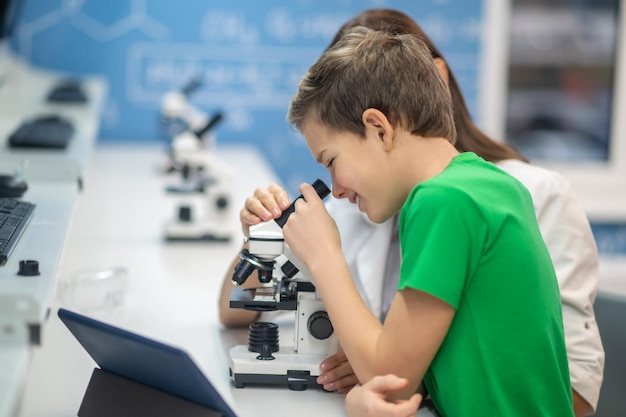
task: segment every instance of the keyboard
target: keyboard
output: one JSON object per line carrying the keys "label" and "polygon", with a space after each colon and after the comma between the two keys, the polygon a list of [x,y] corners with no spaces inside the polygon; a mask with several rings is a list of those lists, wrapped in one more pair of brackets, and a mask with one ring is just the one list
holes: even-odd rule
{"label": "keyboard", "polygon": [[34,213],[35,204],[25,201],[9,198],[0,197],[0,265],[4,265],[7,261],[13,250],[26,229]]}
{"label": "keyboard", "polygon": [[80,81],[68,79],[60,82],[51,89],[46,99],[51,102],[72,103],[82,104],[87,102],[87,96]]}
{"label": "keyboard", "polygon": [[74,126],[70,121],[60,116],[54,115],[42,116],[25,122],[20,126],[9,137],[9,145],[14,148],[36,148],[59,149],[65,149],[74,133]]}

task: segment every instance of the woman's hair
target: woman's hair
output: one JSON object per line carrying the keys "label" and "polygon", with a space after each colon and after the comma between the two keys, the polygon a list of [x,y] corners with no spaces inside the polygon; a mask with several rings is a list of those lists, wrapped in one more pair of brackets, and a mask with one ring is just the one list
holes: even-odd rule
{"label": "woman's hair", "polygon": [[[496,162],[507,159],[516,159],[524,161],[528,161],[523,155],[510,145],[496,141],[488,136],[476,126],[471,117],[456,79],[450,68],[448,67],[449,76],[448,85],[452,100],[457,134],[456,147],[459,151],[471,151],[489,161]],[[410,34],[415,36],[427,45],[433,58],[445,59],[433,42],[413,19],[404,13],[393,9],[369,9],[363,11],[343,25],[332,40],[331,46],[338,42],[346,31],[358,26],[362,26],[375,30],[388,32],[394,34]]]}
{"label": "woman's hair", "polygon": [[362,120],[362,113],[371,107],[377,109],[386,115],[392,125],[399,126],[415,135],[426,137],[443,137],[454,143],[456,136],[450,93],[443,77],[434,62],[426,45],[417,37],[407,34],[394,34],[358,26],[344,32],[341,38],[324,52],[299,83],[297,92],[291,102],[288,113],[288,121],[301,132],[308,121],[315,121],[334,131],[349,132],[365,137],[365,127]]}

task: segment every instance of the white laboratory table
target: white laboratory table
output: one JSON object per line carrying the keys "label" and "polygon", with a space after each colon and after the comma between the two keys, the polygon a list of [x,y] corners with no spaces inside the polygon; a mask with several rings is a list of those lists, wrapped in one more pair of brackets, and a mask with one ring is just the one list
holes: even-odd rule
{"label": "white laboratory table", "polygon": [[[6,67],[0,82],[0,174],[17,174],[27,181],[28,189],[22,198],[36,204],[35,215],[6,264],[0,267],[0,417],[15,416],[35,345],[43,342],[42,330],[54,291],[65,239],[69,230],[81,180],[89,161],[99,125],[101,108],[106,96],[107,82],[99,76],[80,77],[88,101],[83,103],[51,102],[47,100],[48,92],[60,82],[67,79],[67,74],[33,67],[16,56],[8,55],[5,62]],[[60,116],[72,122],[75,129],[67,148],[62,150],[12,148],[8,144],[8,137],[23,123],[33,118],[53,115]],[[33,277],[22,277],[17,274],[19,260],[36,260],[39,264],[40,275]]]}
{"label": "white laboratory table", "polygon": [[[239,389],[234,387],[228,373],[228,350],[236,344],[247,344],[247,330],[225,329],[219,324],[217,301],[221,283],[240,246],[241,233],[234,215],[235,238],[229,243],[167,243],[163,241],[162,227],[171,207],[165,204],[162,177],[158,170],[165,151],[158,145],[103,144],[96,147],[85,176],[84,190],[78,198],[75,214],[59,270],[59,284],[81,270],[126,267],[129,280],[123,308],[91,313],[93,317],[187,350],[239,416],[344,416],[344,396],[315,389],[292,391],[286,388],[249,386]],[[62,301],[55,299],[42,336],[43,345],[33,347],[32,357],[19,413],[19,417],[67,417],[76,415],[95,363],[55,315]],[[237,212],[246,197],[257,187],[263,187],[277,179],[258,151],[244,146],[217,147],[216,155],[237,168],[237,187],[234,199]],[[280,325],[281,343],[289,339],[293,329],[288,322]]]}
{"label": "white laboratory table", "polygon": [[[9,55],[6,62],[7,68],[0,85],[0,168],[0,172],[11,173],[17,169],[25,171],[28,180],[64,180],[73,175],[74,180],[78,179],[87,167],[92,150],[95,144],[100,122],[100,118],[108,87],[106,80],[98,76],[83,77],[80,81],[87,98],[86,103],[49,102],[46,95],[57,84],[69,78],[66,74],[45,69],[34,68],[16,56]],[[15,148],[10,147],[6,139],[23,123],[32,119],[51,115],[60,116],[73,124],[75,131],[66,149],[62,150],[53,149]]]}

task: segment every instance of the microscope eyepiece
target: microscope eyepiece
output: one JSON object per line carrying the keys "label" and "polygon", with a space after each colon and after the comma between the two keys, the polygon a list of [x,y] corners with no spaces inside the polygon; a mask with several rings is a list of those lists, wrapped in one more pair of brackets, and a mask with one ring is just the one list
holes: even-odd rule
{"label": "microscope eyepiece", "polygon": [[330,190],[326,184],[321,180],[317,179],[312,185],[314,188],[316,192],[322,200],[327,196],[330,194]]}
{"label": "microscope eyepiece", "polygon": [[[289,208],[285,210],[279,218],[275,219],[275,222],[282,228],[287,221],[289,216],[295,211],[295,202],[300,198],[304,198],[301,194],[295,198]],[[327,186],[321,179],[317,179],[312,185],[319,197],[323,199],[330,194],[330,190]]]}

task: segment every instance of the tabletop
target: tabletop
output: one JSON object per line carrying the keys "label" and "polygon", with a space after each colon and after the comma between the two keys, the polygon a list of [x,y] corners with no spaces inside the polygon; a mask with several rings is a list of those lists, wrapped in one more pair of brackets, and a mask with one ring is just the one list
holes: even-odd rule
{"label": "tabletop", "polygon": [[[236,389],[229,376],[228,363],[230,347],[247,343],[247,331],[243,329],[226,329],[219,323],[217,302],[221,283],[240,247],[242,236],[238,226],[237,214],[245,198],[258,187],[264,187],[278,180],[257,149],[247,146],[226,146],[215,148],[215,154],[222,161],[235,167],[236,176],[233,197],[235,213],[232,217],[233,237],[229,242],[165,242],[164,225],[172,214],[173,207],[164,190],[168,178],[163,172],[163,163],[166,158],[164,147],[157,144],[116,144],[96,145],[85,176],[83,190],[78,198],[75,213],[59,269],[57,295],[52,302],[50,315],[43,331],[41,346],[34,347],[19,417],[56,417],[76,415],[95,363],[56,316],[58,307],[74,308],[71,299],[62,297],[64,286],[81,274],[120,268],[126,272],[127,280],[122,304],[96,310],[87,310],[85,314],[154,339],[183,348],[188,352],[238,415],[242,417],[255,415],[292,416],[296,408],[299,416],[345,416],[343,395],[310,388],[304,391],[294,391],[284,387],[248,386]],[[293,333],[292,322],[286,320],[280,324],[281,343]]]}

